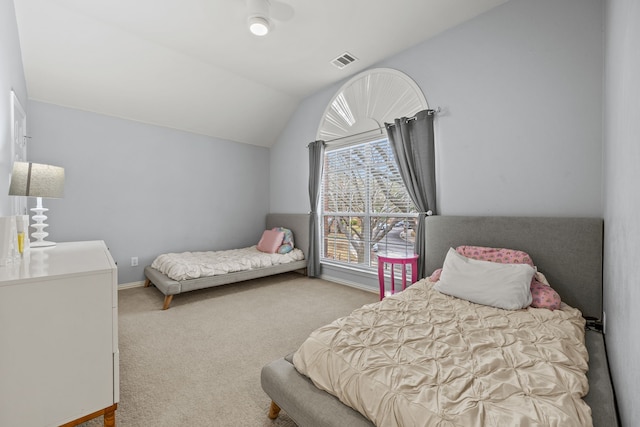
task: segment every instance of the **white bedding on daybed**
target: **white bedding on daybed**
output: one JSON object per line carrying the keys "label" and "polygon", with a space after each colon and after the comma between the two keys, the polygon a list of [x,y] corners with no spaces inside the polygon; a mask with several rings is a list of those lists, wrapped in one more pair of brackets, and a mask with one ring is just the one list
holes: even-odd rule
{"label": "white bedding on daybed", "polygon": [[251,270],[269,267],[275,265],[289,263],[305,259],[302,251],[296,248],[287,254],[270,253],[260,252],[255,245],[245,248],[219,251],[197,252],[169,253],[158,256],[153,262],[151,266],[174,280],[178,281],[225,274],[234,272]]}

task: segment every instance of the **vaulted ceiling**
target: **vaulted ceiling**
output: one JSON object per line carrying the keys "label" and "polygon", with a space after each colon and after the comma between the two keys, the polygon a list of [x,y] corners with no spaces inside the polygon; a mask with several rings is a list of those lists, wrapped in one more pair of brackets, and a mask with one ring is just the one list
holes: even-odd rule
{"label": "vaulted ceiling", "polygon": [[[255,37],[247,30],[248,6],[245,0],[14,0],[29,98],[36,100],[245,143],[268,147],[274,143],[301,100],[321,88],[355,74],[392,55],[404,50],[507,1],[503,0],[269,0],[272,30],[266,37]],[[330,63],[346,51],[359,60],[340,70]]]}

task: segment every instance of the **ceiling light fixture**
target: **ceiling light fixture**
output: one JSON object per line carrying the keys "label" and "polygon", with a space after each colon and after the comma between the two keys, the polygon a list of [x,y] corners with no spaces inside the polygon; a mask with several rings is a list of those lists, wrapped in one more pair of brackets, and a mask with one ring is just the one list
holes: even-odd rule
{"label": "ceiling light fixture", "polygon": [[257,36],[264,36],[268,34],[271,28],[271,25],[269,17],[269,0],[247,0],[247,7],[249,12],[248,17],[248,23],[250,32]]}
{"label": "ceiling light fixture", "polygon": [[251,33],[257,36],[264,36],[268,34],[270,29],[269,21],[265,18],[258,16],[251,16],[248,21],[249,25],[249,29]]}

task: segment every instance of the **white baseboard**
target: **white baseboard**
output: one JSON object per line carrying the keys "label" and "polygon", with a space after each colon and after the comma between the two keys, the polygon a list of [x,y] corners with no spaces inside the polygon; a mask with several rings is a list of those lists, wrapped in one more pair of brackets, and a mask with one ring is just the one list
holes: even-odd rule
{"label": "white baseboard", "polygon": [[145,282],[143,281],[139,281],[135,282],[132,282],[121,284],[118,285],[118,290],[130,289],[132,288],[143,287]]}
{"label": "white baseboard", "polygon": [[338,278],[324,274],[321,274],[320,278],[325,280],[355,288],[373,293],[379,293],[379,289],[373,289],[369,286],[363,285],[363,284]]}

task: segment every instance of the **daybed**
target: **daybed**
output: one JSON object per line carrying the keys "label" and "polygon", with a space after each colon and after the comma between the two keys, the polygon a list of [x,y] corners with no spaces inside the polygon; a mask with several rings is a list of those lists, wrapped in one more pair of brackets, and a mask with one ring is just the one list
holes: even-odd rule
{"label": "daybed", "polygon": [[309,214],[268,214],[266,218],[266,229],[271,229],[275,227],[286,227],[293,232],[295,246],[303,252],[305,259],[294,261],[284,264],[279,264],[266,267],[211,276],[184,280],[174,280],[151,266],[146,266],[144,271],[146,277],[145,287],[153,285],[165,295],[163,310],[169,309],[173,296],[184,292],[244,281],[252,279],[274,275],[292,271],[301,271],[307,269],[307,254],[309,242],[308,234],[309,226]]}
{"label": "daybed", "polygon": [[[492,425],[559,425],[558,420],[545,409],[576,415],[575,421],[565,425],[617,426],[618,422],[601,327],[602,311],[602,261],[603,223],[602,219],[497,217],[457,217],[436,216],[427,218],[426,234],[428,243],[426,265],[429,272],[441,267],[449,248],[464,245],[517,249],[527,252],[567,305],[556,311],[538,308],[509,311],[475,304],[432,291],[434,284],[425,278],[401,293],[354,311],[351,315],[314,332],[298,352],[270,363],[261,370],[262,387],[272,400],[269,418],[277,417],[281,407],[300,427],[331,426],[373,426],[371,421],[332,395],[316,387],[310,379],[299,373],[293,363],[315,373],[325,371],[329,375],[314,378],[320,387],[344,386],[335,391],[346,402],[379,419],[379,425],[436,425],[441,426]],[[440,314],[423,324],[424,335],[407,337],[404,326],[391,333],[385,319],[398,315],[390,310],[411,310],[411,296],[439,298],[439,305],[426,307],[422,315],[428,318],[435,311],[447,316],[448,307],[458,307],[459,312],[452,318],[463,331],[470,321],[486,322],[479,312],[493,313],[505,325],[513,322],[506,312],[530,315],[535,320],[530,328],[524,322],[495,348],[484,342],[484,335],[493,335],[501,328],[479,326],[473,338],[454,331],[451,335],[429,338],[430,331],[439,329]],[[536,341],[520,353],[507,351],[512,339],[538,334],[541,329],[555,329],[545,319],[557,316],[572,320],[563,324],[575,332],[544,342]],[[404,337],[402,348],[389,348],[374,361],[368,348],[377,346],[377,333]],[[514,355],[492,383],[485,382],[493,368],[494,359],[477,359],[478,353],[488,352],[501,353]],[[404,398],[414,393],[423,393],[428,403],[437,402],[436,410],[431,407],[422,413],[407,411],[407,406],[421,406]],[[385,358],[392,361],[387,371],[378,371],[375,379],[357,376]],[[423,365],[412,365],[406,361],[422,357],[426,348],[437,348],[436,354]],[[463,384],[460,393],[446,394],[451,388],[439,388],[441,383],[455,381],[458,375]],[[580,351],[589,358],[574,363],[566,356]],[[493,399],[513,393],[517,399],[504,402]],[[528,372],[533,364],[547,369],[541,374]],[[392,387],[379,393],[378,382],[388,382]],[[468,352],[449,357],[457,346]],[[360,348],[360,353],[347,352],[347,347]],[[398,377],[413,379],[408,382],[396,383]],[[478,393],[479,399],[468,399],[470,393]],[[327,330],[330,334],[329,344],[323,340]],[[363,330],[370,334],[363,339],[358,333]],[[454,410],[444,404],[460,405]],[[375,322],[375,327],[368,327],[365,322]],[[469,366],[469,360],[481,360]],[[582,335],[584,322],[587,332]],[[384,392],[385,399],[377,401]]]}

